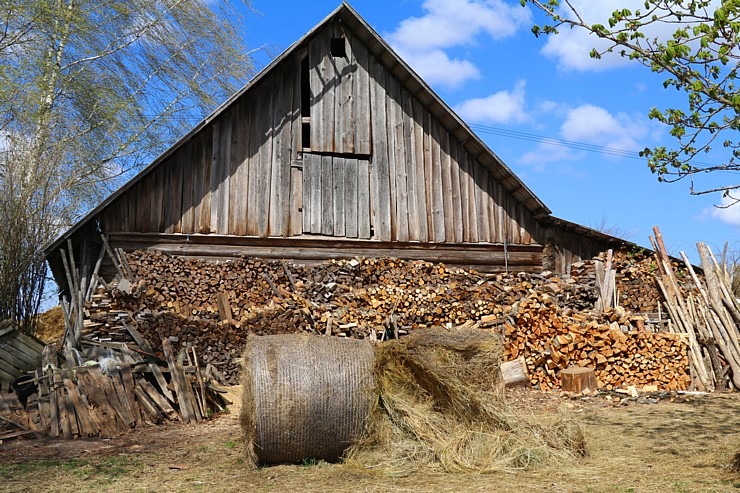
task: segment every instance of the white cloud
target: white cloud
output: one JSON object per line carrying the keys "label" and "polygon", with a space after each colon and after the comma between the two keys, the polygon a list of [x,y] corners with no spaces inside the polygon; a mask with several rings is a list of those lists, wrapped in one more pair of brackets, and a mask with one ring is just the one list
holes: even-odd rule
{"label": "white cloud", "polygon": [[461,85],[464,81],[474,79],[480,78],[480,73],[477,67],[468,60],[452,59],[442,50],[432,50],[423,52],[409,52],[399,51],[399,55],[428,83],[437,83],[449,88],[455,88]]}
{"label": "white cloud", "polygon": [[[610,43],[593,35],[589,35],[584,29],[561,26],[558,34],[549,36],[541,52],[546,56],[556,59],[560,69],[584,71],[602,71],[631,63],[628,59],[619,55],[619,48],[615,48],[615,52],[606,54],[599,60],[590,58],[589,53],[593,48],[602,51],[609,47]],[[638,10],[645,11],[643,0],[571,0],[569,2],[587,24],[601,24],[608,27],[608,20],[614,10],[626,8],[634,12]],[[649,39],[655,38],[668,39],[678,26],[671,22],[658,22],[650,25],[643,30]],[[564,18],[575,18],[570,10],[563,6],[559,12]],[[716,0],[711,3],[716,4],[720,1]]]}
{"label": "white cloud", "polygon": [[623,151],[639,151],[645,147],[645,141],[651,132],[647,123],[622,113],[614,115],[605,109],[594,105],[586,104],[573,109],[569,110],[561,127],[561,136],[567,140],[607,147]]}
{"label": "white cloud", "polygon": [[466,121],[470,123],[496,123],[500,124],[521,123],[528,120],[528,116],[525,110],[525,81],[518,80],[512,91],[500,91],[486,97],[470,99],[463,102],[455,108],[456,112]]}
{"label": "white cloud", "polygon": [[480,34],[486,34],[493,39],[500,39],[514,35],[519,28],[530,24],[531,12],[517,3],[508,3],[503,0],[425,0],[422,5],[425,14],[420,17],[411,17],[401,22],[395,31],[385,36],[397,52],[430,84],[441,84],[448,87],[455,87],[470,79],[479,77],[478,69],[469,61],[450,57],[444,50],[474,43]]}
{"label": "white cloud", "polygon": [[532,150],[527,152],[519,159],[519,163],[528,166],[535,172],[543,172],[551,170],[550,163],[573,161],[578,160],[582,158],[583,153],[577,153],[572,149],[549,142],[539,142]]}
{"label": "white cloud", "polygon": [[553,168],[552,163],[565,163],[579,161],[591,154],[584,151],[589,144],[598,152],[601,148],[605,148],[598,159],[616,159],[624,155],[623,151],[635,153],[645,147],[654,137],[651,131],[651,124],[642,117],[634,117],[621,113],[613,114],[603,108],[588,104],[573,108],[550,102],[537,108],[537,117],[547,112],[551,118],[562,118],[559,135],[561,139],[581,144],[580,148],[571,146],[566,142],[558,141],[554,139],[541,141],[519,159],[520,164],[529,166],[536,172],[550,171],[577,176],[584,176],[569,166]]}
{"label": "white cloud", "polygon": [[732,203],[736,201],[728,197],[723,197],[720,207],[713,207],[710,212],[711,217],[719,220],[724,223],[737,227],[740,227],[740,203]]}

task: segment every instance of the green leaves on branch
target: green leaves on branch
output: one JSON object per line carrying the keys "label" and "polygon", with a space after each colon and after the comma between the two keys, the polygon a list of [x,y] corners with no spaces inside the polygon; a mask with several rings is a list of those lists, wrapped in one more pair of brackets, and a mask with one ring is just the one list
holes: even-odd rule
{"label": "green leaves on branch", "polygon": [[[597,59],[614,52],[636,62],[657,73],[665,74],[663,86],[685,93],[685,105],[678,108],[652,109],[648,116],[671,127],[670,135],[676,140],[674,148],[659,147],[644,150],[641,155],[647,158],[649,167],[661,181],[676,181],[700,172],[725,171],[740,172],[740,138],[737,133],[740,128],[740,96],[737,90],[737,77],[740,61],[740,0],[725,0],[718,4],[712,0],[644,0],[644,10],[615,9],[607,19],[585,19],[572,1],[563,3],[538,0],[526,0],[521,4],[536,7],[549,18],[549,23],[536,27],[535,34],[557,34],[556,28],[564,26],[573,29],[580,29],[611,44],[588,51],[591,57]],[[695,157],[711,152],[719,135],[724,135],[721,148],[731,150],[719,164],[699,164]],[[740,189],[737,178],[730,178],[730,184],[709,191],[733,192]],[[706,193],[692,188],[692,193]]]}

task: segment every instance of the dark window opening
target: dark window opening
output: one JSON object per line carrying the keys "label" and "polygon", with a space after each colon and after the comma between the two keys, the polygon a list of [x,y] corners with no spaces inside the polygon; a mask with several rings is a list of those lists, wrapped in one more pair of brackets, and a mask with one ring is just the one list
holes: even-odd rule
{"label": "dark window opening", "polygon": [[345,38],[341,37],[331,37],[331,56],[337,58],[342,57],[346,57],[346,51]]}
{"label": "dark window opening", "polygon": [[310,149],[311,145],[310,138],[311,135],[310,122],[302,122],[302,147],[305,149]]}

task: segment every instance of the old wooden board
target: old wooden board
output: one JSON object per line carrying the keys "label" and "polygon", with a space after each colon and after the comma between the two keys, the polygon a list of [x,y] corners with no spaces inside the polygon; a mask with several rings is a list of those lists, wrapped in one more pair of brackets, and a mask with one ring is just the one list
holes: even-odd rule
{"label": "old wooden board", "polygon": [[343,159],[335,158],[335,162],[340,160],[342,169],[340,173],[343,177],[343,203],[344,205],[342,217],[344,224],[344,235],[336,235],[339,236],[345,236],[349,238],[358,238],[358,168],[357,159]]}
{"label": "old wooden board", "polygon": [[371,115],[372,159],[371,168],[371,191],[372,223],[375,238],[381,241],[387,241],[391,239],[391,212],[393,204],[390,187],[389,153],[386,128],[387,116],[386,112],[385,73],[384,67],[373,55],[369,57],[370,72],[370,97],[372,106]]}
{"label": "old wooden board", "polygon": [[369,161],[362,159],[357,159],[357,227],[359,239],[371,239],[371,234],[370,194],[370,181],[369,170],[370,168]]}

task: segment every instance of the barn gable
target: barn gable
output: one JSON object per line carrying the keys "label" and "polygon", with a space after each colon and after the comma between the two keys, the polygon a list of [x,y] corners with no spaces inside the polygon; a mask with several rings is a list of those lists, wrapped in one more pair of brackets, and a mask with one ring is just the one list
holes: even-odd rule
{"label": "barn gable", "polygon": [[491,271],[512,267],[532,271],[541,270],[547,255],[554,255],[553,266],[563,271],[571,258],[589,256],[618,240],[551,217],[549,210],[512,172],[345,2],[198,126],[45,250],[56,279],[64,279],[59,250],[71,243],[82,270],[90,270],[104,231],[115,248],[155,248],[175,254],[221,258],[245,254],[309,261],[338,257],[383,255],[434,260]]}

